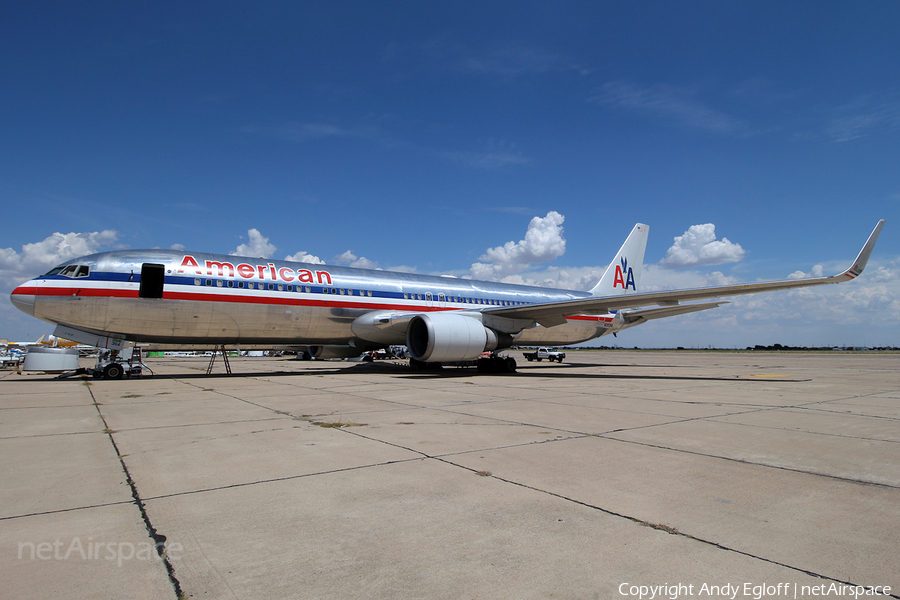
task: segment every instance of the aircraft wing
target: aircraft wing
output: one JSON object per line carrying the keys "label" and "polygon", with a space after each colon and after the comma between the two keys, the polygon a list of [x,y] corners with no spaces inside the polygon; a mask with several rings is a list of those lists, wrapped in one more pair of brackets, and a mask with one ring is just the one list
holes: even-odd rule
{"label": "aircraft wing", "polygon": [[[641,293],[537,304],[515,307],[500,307],[483,309],[483,313],[514,319],[530,319],[546,327],[564,324],[566,315],[589,314],[603,314],[613,311],[657,305],[663,307],[676,307],[682,302],[749,294],[838,283],[854,279],[863,272],[885,222],[882,218],[878,223],[852,265],[846,270],[834,276],[804,279],[742,284],[729,286]],[[657,313],[659,317],[682,312],[678,311],[669,314]]]}

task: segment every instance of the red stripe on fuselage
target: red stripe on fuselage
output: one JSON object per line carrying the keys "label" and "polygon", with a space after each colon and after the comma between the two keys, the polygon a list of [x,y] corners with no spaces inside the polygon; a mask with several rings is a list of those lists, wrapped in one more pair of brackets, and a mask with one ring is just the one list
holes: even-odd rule
{"label": "red stripe on fuselage", "polygon": [[30,287],[20,286],[16,288],[10,293],[13,295],[39,295],[38,289],[40,288],[34,287]]}
{"label": "red stripe on fuselage", "polygon": [[[168,290],[163,293],[163,300],[219,302],[272,305],[355,308],[373,310],[418,311],[427,312],[456,310],[478,310],[479,305],[449,306],[432,306],[392,304],[375,301],[370,302],[349,301],[350,296],[328,296],[329,299],[312,299],[271,296],[269,290],[258,290],[262,295],[256,295],[257,291],[249,290],[244,293],[237,292],[229,294],[185,292]],[[138,290],[107,288],[44,287],[24,288],[19,287],[12,293],[30,294],[41,296],[69,297],[73,296],[90,297],[139,298]],[[566,320],[610,322],[613,317],[605,316],[577,315],[565,315]]]}

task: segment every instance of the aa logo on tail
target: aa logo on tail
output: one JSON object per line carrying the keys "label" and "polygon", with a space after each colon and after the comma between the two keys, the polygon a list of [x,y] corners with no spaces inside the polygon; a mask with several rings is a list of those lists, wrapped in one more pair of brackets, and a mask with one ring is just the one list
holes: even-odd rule
{"label": "aa logo on tail", "polygon": [[636,291],[635,281],[632,268],[627,266],[627,259],[623,256],[621,259],[621,265],[616,265],[613,288],[617,288],[620,284],[622,288],[626,290],[630,287],[632,290]]}

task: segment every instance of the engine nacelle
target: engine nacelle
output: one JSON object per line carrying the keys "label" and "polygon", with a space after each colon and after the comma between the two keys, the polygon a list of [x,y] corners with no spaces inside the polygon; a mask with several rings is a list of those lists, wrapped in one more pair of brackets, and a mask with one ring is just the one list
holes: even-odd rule
{"label": "engine nacelle", "polygon": [[412,358],[424,362],[453,362],[477,359],[483,351],[496,349],[500,342],[497,333],[490,329],[484,327],[478,319],[457,314],[440,313],[417,315],[411,319],[407,328],[407,347]]}
{"label": "engine nacelle", "polygon": [[354,358],[359,356],[363,353],[362,349],[349,346],[342,346],[333,345],[329,346],[308,346],[306,350],[312,358],[321,359],[348,358]]}

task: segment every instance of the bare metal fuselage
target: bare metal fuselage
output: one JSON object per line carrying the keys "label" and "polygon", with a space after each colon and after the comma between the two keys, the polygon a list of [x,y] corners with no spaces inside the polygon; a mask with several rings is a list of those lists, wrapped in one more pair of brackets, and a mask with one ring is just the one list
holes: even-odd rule
{"label": "bare metal fuselage", "polygon": [[[140,342],[170,343],[315,345],[376,345],[354,334],[350,327],[355,319],[372,311],[413,312],[477,311],[496,306],[514,306],[588,298],[587,293],[449,278],[216,255],[159,250],[110,252],[83,257],[70,263],[88,267],[88,276],[47,275],[23,284],[15,291],[21,299],[33,295],[33,316],[65,327]],[[568,316],[566,323],[552,327],[531,326],[513,335],[516,344],[561,345],[585,341],[616,330],[612,315],[594,316]],[[158,293],[145,293],[140,280],[148,277],[147,264],[158,269],[162,276]]]}

